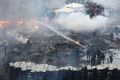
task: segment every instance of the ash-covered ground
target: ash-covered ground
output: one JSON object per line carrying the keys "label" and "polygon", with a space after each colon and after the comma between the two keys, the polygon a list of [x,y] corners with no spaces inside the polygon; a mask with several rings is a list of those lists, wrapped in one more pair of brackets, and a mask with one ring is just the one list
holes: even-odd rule
{"label": "ash-covered ground", "polygon": [[28,43],[22,44],[15,44],[9,51],[8,58],[9,62],[24,61],[30,61],[36,63],[45,63],[53,65],[60,67],[65,66],[76,66],[78,67],[83,65],[86,61],[81,59],[86,55],[86,51],[85,51],[88,47],[86,46],[90,46],[92,48],[98,48],[102,50],[103,51],[105,51],[110,48],[110,44],[109,35],[105,35],[105,33],[100,33],[94,32],[92,33],[70,33],[68,36],[75,40],[80,40],[81,44],[87,47],[85,48],[84,48],[74,43],[64,39],[63,37],[56,35],[48,37],[35,36],[31,36],[27,42]]}

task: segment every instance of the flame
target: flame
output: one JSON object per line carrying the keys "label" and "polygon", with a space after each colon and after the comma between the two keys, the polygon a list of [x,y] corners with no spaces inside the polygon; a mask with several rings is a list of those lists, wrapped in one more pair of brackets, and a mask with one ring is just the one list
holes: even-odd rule
{"label": "flame", "polygon": [[[17,27],[27,27],[25,28],[29,29],[30,32],[33,32],[39,29],[40,28],[39,25],[40,25],[38,20],[30,19],[32,20],[19,19],[21,20],[16,20],[12,21],[14,20],[8,21],[1,20],[0,22],[0,26],[3,27],[5,27],[2,25],[7,25],[5,24],[9,25],[9,23],[17,25],[15,26]],[[24,26],[24,25],[25,25],[26,26]]]}
{"label": "flame", "polygon": [[75,42],[75,43],[80,46],[80,42],[78,41]]}
{"label": "flame", "polygon": [[16,22],[17,25],[20,26],[18,25],[23,25],[25,22],[22,20],[20,20]]}
{"label": "flame", "polygon": [[18,26],[23,25],[28,25],[37,26],[39,23],[39,21],[35,20],[19,20],[15,21],[9,20],[0,20],[0,26],[2,26],[10,24],[10,23],[18,25]]}
{"label": "flame", "polygon": [[8,20],[0,20],[0,27],[2,27],[10,23],[10,21]]}
{"label": "flame", "polygon": [[[41,27],[39,27],[40,25],[47,26],[43,23],[41,24],[41,22],[37,20],[33,19],[29,20],[19,20],[15,21],[11,20],[0,20],[0,27],[3,27],[10,24],[10,23],[14,24],[18,26],[25,25],[29,26],[30,32],[32,32],[37,30]],[[80,41],[75,41],[71,39],[67,38],[59,33],[55,30],[51,28],[48,29],[54,30],[53,31],[67,39],[68,39],[78,45],[84,47],[84,46],[80,44]],[[31,26],[32,26],[32,27],[31,28]],[[34,26],[34,27],[33,28],[33,26]]]}

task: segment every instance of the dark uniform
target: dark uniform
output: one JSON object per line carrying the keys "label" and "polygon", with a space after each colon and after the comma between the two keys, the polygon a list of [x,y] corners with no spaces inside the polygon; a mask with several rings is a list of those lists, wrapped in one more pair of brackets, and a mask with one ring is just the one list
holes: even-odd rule
{"label": "dark uniform", "polygon": [[113,56],[111,54],[109,57],[110,59],[110,63],[114,62],[113,61]]}

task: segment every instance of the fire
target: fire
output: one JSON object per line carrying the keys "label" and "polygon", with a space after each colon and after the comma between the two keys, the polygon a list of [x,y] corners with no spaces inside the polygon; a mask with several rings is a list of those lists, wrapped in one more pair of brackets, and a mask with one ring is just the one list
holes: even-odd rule
{"label": "fire", "polygon": [[80,41],[76,41],[75,43],[80,46],[84,48],[85,50],[86,48],[84,45],[80,44]]}
{"label": "fire", "polygon": [[78,45],[80,45],[80,42],[78,41],[74,42]]}
{"label": "fire", "polygon": [[39,28],[40,24],[38,20],[31,19],[29,20],[23,19],[19,19],[21,20],[0,20],[0,29],[4,28],[5,27],[9,27],[10,24],[13,24],[17,26],[15,27],[27,27],[25,28],[30,29],[30,31],[35,31],[39,29],[40,27]]}
{"label": "fire", "polygon": [[46,24],[41,22],[37,20],[31,19],[33,20],[14,20],[16,21],[12,20],[0,20],[0,27],[5,27],[5,26],[10,24],[14,24],[18,26],[20,26],[25,25],[28,30],[29,28],[29,32],[32,32],[37,30],[41,27],[38,26],[42,26],[41,25],[46,27],[51,30],[57,34],[70,41],[80,46],[84,47],[81,43],[80,45],[80,41],[76,41],[60,33],[58,33],[60,32],[51,27],[48,26],[50,25],[46,25]]}
{"label": "fire", "polygon": [[39,21],[35,20],[19,20],[15,21],[9,20],[0,20],[0,26],[2,26],[10,24],[10,23],[18,25],[22,25],[26,24],[33,25],[35,26],[39,24]]}
{"label": "fire", "polygon": [[4,26],[10,23],[10,21],[6,20],[0,20],[0,27]]}
{"label": "fire", "polygon": [[18,25],[22,25],[27,23],[27,21],[23,20],[11,21],[13,20],[0,20],[0,26],[2,26],[10,24],[10,23]]}
{"label": "fire", "polygon": [[23,20],[20,20],[16,22],[17,25],[21,25],[25,23]]}

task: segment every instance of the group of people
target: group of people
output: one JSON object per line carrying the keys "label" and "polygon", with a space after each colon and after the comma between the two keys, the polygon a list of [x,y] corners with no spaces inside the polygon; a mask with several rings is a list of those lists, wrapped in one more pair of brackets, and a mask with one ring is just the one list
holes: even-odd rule
{"label": "group of people", "polygon": [[[113,55],[111,54],[110,55],[105,55],[108,54],[108,53],[99,49],[96,49],[92,47],[91,48],[88,48],[88,50],[86,51],[87,61],[89,63],[90,61],[91,65],[98,65],[98,64],[104,64],[105,62],[106,61],[106,63],[112,63],[113,62]],[[106,60],[107,60],[107,61]]]}

